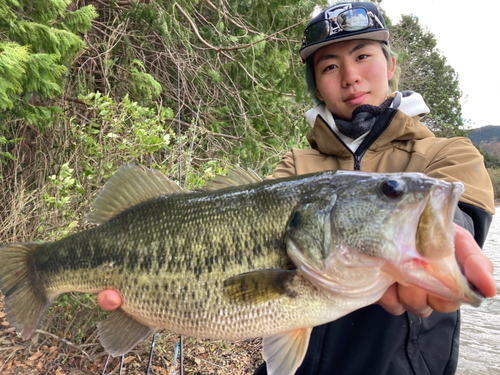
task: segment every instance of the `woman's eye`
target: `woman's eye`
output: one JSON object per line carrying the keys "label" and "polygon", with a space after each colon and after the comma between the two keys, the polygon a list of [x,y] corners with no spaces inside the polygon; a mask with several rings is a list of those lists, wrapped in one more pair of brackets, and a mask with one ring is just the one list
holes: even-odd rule
{"label": "woman's eye", "polygon": [[323,70],[325,71],[329,71],[334,69],[338,66],[331,64],[333,65],[329,65]]}
{"label": "woman's eye", "polygon": [[369,57],[369,55],[365,54],[361,54],[363,55],[358,56],[358,60],[363,60]]}

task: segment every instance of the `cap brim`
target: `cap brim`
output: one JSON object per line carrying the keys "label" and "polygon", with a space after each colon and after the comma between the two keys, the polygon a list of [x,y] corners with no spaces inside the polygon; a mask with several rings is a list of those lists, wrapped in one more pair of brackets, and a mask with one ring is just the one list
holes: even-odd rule
{"label": "cap brim", "polygon": [[353,33],[337,38],[326,39],[310,45],[300,50],[300,55],[304,61],[319,49],[325,46],[343,41],[359,39],[379,41],[384,42],[388,42],[389,38],[389,30],[376,30],[376,31]]}

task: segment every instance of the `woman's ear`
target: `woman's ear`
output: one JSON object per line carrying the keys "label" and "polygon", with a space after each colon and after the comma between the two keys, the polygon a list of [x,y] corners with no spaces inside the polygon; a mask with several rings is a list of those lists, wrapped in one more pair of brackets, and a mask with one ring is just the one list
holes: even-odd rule
{"label": "woman's ear", "polygon": [[324,101],[323,98],[318,89],[316,89],[316,95],[317,97],[320,101]]}
{"label": "woman's ear", "polygon": [[390,80],[394,75],[396,67],[396,59],[393,55],[391,58],[391,62],[390,67],[388,67],[387,75],[387,79]]}

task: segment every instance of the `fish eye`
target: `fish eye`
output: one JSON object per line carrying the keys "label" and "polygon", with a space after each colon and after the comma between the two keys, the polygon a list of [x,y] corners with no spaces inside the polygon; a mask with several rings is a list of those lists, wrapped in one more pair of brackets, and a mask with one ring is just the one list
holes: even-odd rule
{"label": "fish eye", "polygon": [[406,191],[406,185],[402,180],[398,179],[390,179],[385,181],[384,181],[381,187],[381,190],[383,194],[387,197],[391,199],[396,199],[401,197]]}

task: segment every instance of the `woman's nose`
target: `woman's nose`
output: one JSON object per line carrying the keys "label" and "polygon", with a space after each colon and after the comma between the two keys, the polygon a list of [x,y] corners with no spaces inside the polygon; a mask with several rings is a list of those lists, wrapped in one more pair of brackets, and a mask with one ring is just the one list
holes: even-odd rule
{"label": "woman's nose", "polygon": [[347,64],[343,66],[342,71],[342,87],[347,87],[352,85],[355,83],[359,82],[360,78],[359,72],[357,68],[353,65],[351,64]]}

